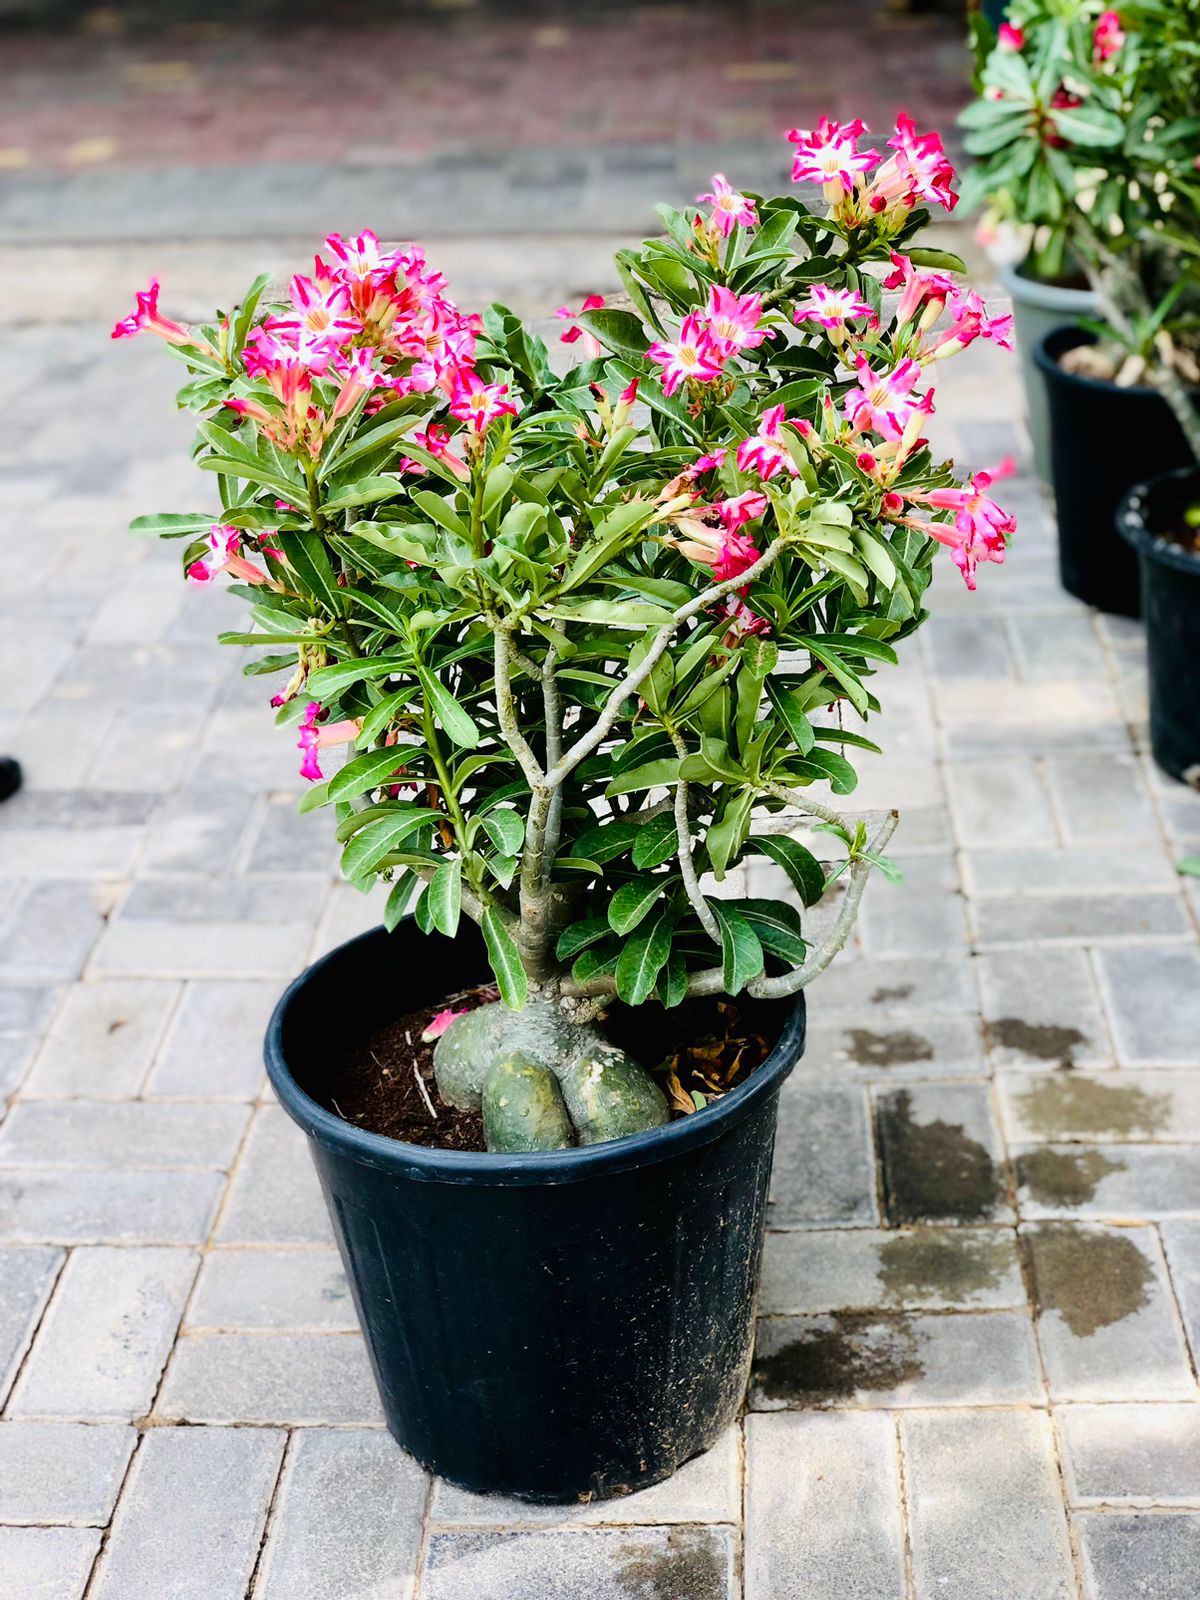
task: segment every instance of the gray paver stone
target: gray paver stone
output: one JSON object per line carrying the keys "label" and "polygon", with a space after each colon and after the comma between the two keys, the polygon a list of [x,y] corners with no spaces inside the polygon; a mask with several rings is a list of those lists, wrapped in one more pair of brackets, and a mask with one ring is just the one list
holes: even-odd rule
{"label": "gray paver stone", "polygon": [[1161,1226],[1161,1233],[1170,1273],[1195,1361],[1200,1365],[1200,1219],[1167,1221]]}
{"label": "gray paver stone", "polygon": [[996,1309],[1025,1306],[1026,1300],[1013,1231],[998,1229],[928,1228],[919,1230],[799,1232],[770,1232],[766,1238],[759,1303],[761,1314],[805,1314],[864,1309]]}
{"label": "gray paver stone", "polygon": [[230,1191],[218,1232],[218,1242],[331,1243],[332,1232],[322,1192],[303,1135],[278,1105],[267,1105],[256,1111]]}
{"label": "gray paver stone", "polygon": [[866,1093],[861,1087],[846,1085],[811,1085],[794,1076],[783,1086],[779,1106],[779,1121],[768,1215],[772,1227],[827,1227],[834,1224],[877,1223],[874,1168]]}
{"label": "gray paver stone", "polygon": [[140,1089],[169,1016],[179,994],[178,984],[145,979],[72,986],[25,1087],[27,1097],[80,1097],[91,1100],[132,1098]]}
{"label": "gray paver stone", "polygon": [[670,1595],[672,1600],[734,1600],[736,1551],[730,1530],[718,1528],[650,1528],[547,1531],[434,1533],[430,1538],[421,1587],[422,1600],[549,1600],[630,1600],[630,1595]]}
{"label": "gray paver stone", "polygon": [[180,1171],[118,1171],[42,1170],[30,1168],[0,1172],[0,1241],[27,1242],[48,1240],[63,1243],[201,1243],[207,1238],[225,1180],[216,1172]]}
{"label": "gray paver stone", "polygon": [[297,1425],[374,1424],[383,1418],[362,1338],[356,1334],[252,1334],[220,1333],[187,1335],[178,1342],[158,1400],[157,1413],[166,1419],[214,1423],[252,1422]]}
{"label": "gray paver stone", "polygon": [[0,1527],[0,1600],[80,1600],[101,1539],[99,1530],[88,1528],[51,1527]]}
{"label": "gray paver stone", "polygon": [[1195,1145],[1137,1145],[1112,1143],[1097,1146],[1071,1145],[1046,1145],[1013,1151],[1022,1217],[1091,1217],[1117,1220],[1167,1217],[1200,1212],[1200,1166]]}
{"label": "gray paver stone", "polygon": [[1200,1515],[1170,1514],[1131,1515],[1092,1513],[1079,1518],[1087,1600],[1195,1600],[1197,1573],[1200,1569]]}
{"label": "gray paver stone", "polygon": [[237,1105],[93,1101],[23,1101],[17,1104],[0,1130],[0,1166],[7,1168],[45,1167],[116,1168],[131,1172],[139,1168],[227,1168],[232,1160],[249,1116],[245,1108]]}
{"label": "gray paver stone", "polygon": [[1137,1066],[1158,1064],[1200,1066],[1200,952],[1195,949],[1154,949],[1132,946],[1099,951],[1098,963],[1119,1057],[1125,1065]]}
{"label": "gray paver stone", "polygon": [[158,1061],[146,1084],[146,1093],[153,1097],[252,1099],[263,1080],[262,1041],[272,1009],[279,996],[279,983],[246,981],[195,982],[185,986],[178,1011],[168,1031]]}
{"label": "gray paver stone", "polygon": [[1200,1503],[1200,1405],[1074,1405],[1057,1408],[1056,1421],[1063,1444],[1064,1471],[1072,1504],[1122,1503],[1167,1505]]}
{"label": "gray paver stone", "polygon": [[51,1293],[55,1280],[65,1258],[63,1250],[47,1247],[0,1248],[0,1408],[3,1404]]}
{"label": "gray paver stone", "polygon": [[0,1422],[0,1524],[41,1523],[105,1525],[110,1518],[137,1436],[132,1426],[87,1424],[13,1421]]}
{"label": "gray paver stone", "polygon": [[1096,986],[1085,951],[1056,949],[984,952],[976,962],[989,1053],[998,1069],[1050,1069],[1069,1059],[1072,1063],[1104,1065],[1112,1062],[1112,1052]]}
{"label": "gray paver stone", "polygon": [[277,1331],[290,1330],[347,1331],[357,1326],[350,1290],[336,1249],[322,1247],[281,1249],[219,1248],[206,1255],[186,1319],[190,1329]]}
{"label": "gray paver stone", "polygon": [[875,1111],[882,1175],[885,1219],[892,1224],[932,1221],[980,1222],[1007,1219],[1013,1215],[1007,1194],[1003,1149],[992,1111],[989,1087],[986,1083],[913,1083],[903,1088],[877,1093]]}

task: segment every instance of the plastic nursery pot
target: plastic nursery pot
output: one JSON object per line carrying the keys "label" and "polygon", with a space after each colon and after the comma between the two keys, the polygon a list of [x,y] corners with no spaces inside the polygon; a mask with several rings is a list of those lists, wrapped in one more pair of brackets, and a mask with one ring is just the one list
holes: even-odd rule
{"label": "plastic nursery pot", "polygon": [[1179,425],[1161,396],[1149,388],[1127,387],[1068,373],[1059,366],[1061,356],[1078,345],[1096,342],[1093,333],[1065,327],[1045,337],[1034,356],[1045,379],[1050,412],[1053,483],[1057,515],[1061,582],[1069,593],[1104,612],[1135,617],[1141,614],[1138,562],[1134,549],[1117,534],[1115,517],[1119,505],[1134,484],[1191,463],[1191,454]]}
{"label": "plastic nursery pot", "polygon": [[1006,266],[999,271],[1002,287],[1012,300],[1016,345],[1026,403],[1026,413],[1035,469],[1040,479],[1048,485],[1051,477],[1049,414],[1044,380],[1035,362],[1034,353],[1044,337],[1062,326],[1075,326],[1080,320],[1098,315],[1095,297],[1090,289],[1069,287],[1040,281],[1028,275],[1022,266]]}
{"label": "plastic nursery pot", "polygon": [[1135,486],[1118,509],[1117,528],[1139,558],[1148,650],[1151,746],[1156,763],[1169,775],[1200,788],[1200,556],[1168,536],[1183,526],[1184,511],[1200,502],[1200,469],[1193,466]]}
{"label": "plastic nursery pot", "polygon": [[458,1486],[550,1503],[622,1494],[661,1480],[713,1443],[740,1410],[748,1372],[779,1089],[804,1049],[804,997],[781,1004],[782,1034],[767,1060],[743,1085],[704,1110],[646,1133],[590,1147],[513,1156],[422,1148],[361,1130],[323,1109],[312,1096],[335,1058],[394,1018],[488,977],[482,939],[467,927],[446,956],[407,922],[390,935],[375,929],[335,950],[293,982],[276,1008],[265,1042],[269,1076],[285,1109],[309,1137],[392,1435],[421,1463]]}

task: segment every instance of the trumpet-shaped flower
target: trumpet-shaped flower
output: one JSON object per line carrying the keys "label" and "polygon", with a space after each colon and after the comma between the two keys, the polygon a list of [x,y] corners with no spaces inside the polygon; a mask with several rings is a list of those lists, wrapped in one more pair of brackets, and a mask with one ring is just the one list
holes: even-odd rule
{"label": "trumpet-shaped flower", "polygon": [[740,442],[737,453],[737,467],[744,472],[755,471],[765,481],[769,481],[783,471],[795,477],[800,471],[791,458],[782,430],[785,421],[784,406],[780,404],[764,411],[756,433]]}
{"label": "trumpet-shaped flower", "polygon": [[729,498],[717,503],[714,508],[723,526],[731,533],[735,532],[747,523],[762,516],[769,506],[768,497],[760,491],[748,490],[735,497]]}
{"label": "trumpet-shaped flower", "polygon": [[554,314],[561,319],[572,322],[572,326],[560,336],[560,342],[569,344],[582,340],[589,360],[595,360],[601,355],[602,347],[599,340],[592,334],[577,323],[576,318],[586,312],[603,308],[605,303],[603,296],[593,294],[585,298],[578,313],[572,312],[568,306],[559,307]]}
{"label": "trumpet-shaped flower", "polygon": [[467,1014],[468,1007],[448,1008],[441,1010],[434,1014],[421,1036],[422,1041],[428,1043],[438,1039],[457,1018]]}
{"label": "trumpet-shaped flower", "polygon": [[975,590],[977,565],[981,560],[1002,563],[1006,556],[1008,539],[1015,532],[1016,520],[985,493],[998,479],[1010,475],[1014,469],[1011,459],[1006,459],[997,469],[975,473],[966,485],[936,489],[926,493],[907,491],[902,493],[903,500],[935,510],[954,512],[951,523],[924,518],[901,519],[950,548],[952,558],[962,573],[968,589]]}
{"label": "trumpet-shaped flower", "polygon": [[1101,63],[1108,60],[1119,51],[1125,42],[1126,36],[1121,27],[1121,21],[1118,12],[1110,9],[1102,12],[1095,25],[1093,33],[1093,51],[1095,60]]}
{"label": "trumpet-shaped flower", "polygon": [[662,366],[663,392],[670,398],[685,380],[712,381],[721,375],[724,358],[721,347],[714,339],[708,327],[697,313],[691,313],[682,323],[677,341],[661,341],[651,345],[646,352],[647,358]]}
{"label": "trumpet-shaped flower", "polygon": [[364,394],[384,381],[383,376],[374,366],[376,350],[364,347],[356,347],[346,356],[338,357],[335,364],[343,382],[330,415],[330,421],[335,421],[350,412]]}
{"label": "trumpet-shaped flower", "polygon": [[758,327],[762,311],[761,295],[753,294],[739,296],[727,287],[715,286],[711,289],[706,309],[707,325],[710,338],[720,351],[723,361],[738,350],[758,347],[771,335],[770,330]]}
{"label": "trumpet-shaped flower", "polygon": [[1013,317],[1009,314],[990,317],[982,299],[974,290],[956,291],[951,303],[951,324],[923,359],[939,359],[956,354],[978,338],[992,341],[1006,350],[1012,350]]}
{"label": "trumpet-shaped flower", "polygon": [[196,344],[197,340],[189,330],[160,314],[158,307],[160,284],[159,279],[151,279],[147,290],[137,293],[135,309],[131,314],[117,322],[110,335],[114,339],[132,337],[143,330],[153,332],[169,343],[180,345]]}
{"label": "trumpet-shaped flower", "polygon": [[849,321],[866,319],[869,326],[875,326],[878,321],[876,314],[857,292],[849,288],[834,288],[824,284],[813,284],[807,300],[798,303],[793,312],[793,320],[798,326],[807,321],[815,321],[828,330],[842,327]]}
{"label": "trumpet-shaped flower", "polygon": [[947,273],[918,270],[907,256],[892,251],[890,259],[895,270],[882,281],[885,288],[902,290],[896,313],[897,322],[903,325],[916,319],[919,313],[926,313],[921,320],[934,322],[949,299],[960,291],[957,281]]}
{"label": "trumpet-shaped flower", "polygon": [[911,392],[921,375],[921,368],[915,360],[906,359],[890,372],[875,372],[866,357],[860,351],[856,359],[858,386],[845,397],[845,415],[856,432],[874,431],[887,440],[899,440],[917,403]]}
{"label": "trumpet-shaped flower", "polygon": [[516,416],[518,408],[513,401],[504,398],[508,393],[508,385],[484,383],[472,369],[455,372],[451,392],[450,415],[466,422],[473,432],[481,435],[492,422],[503,416]]}
{"label": "trumpet-shaped flower", "polygon": [[295,313],[268,317],[262,325],[270,332],[295,332],[316,347],[336,347],[347,342],[359,331],[359,324],[351,314],[350,291],[346,284],[337,282],[327,276],[309,277],[296,274],[288,287]]}
{"label": "trumpet-shaped flower", "polygon": [[860,118],[842,125],[822,116],[815,130],[791,130],[786,136],[796,147],[791,176],[793,182],[814,182],[824,186],[826,198],[835,204],[855,189],[858,179],[876,164],[878,157],[874,151],[859,152],[857,141],[867,130]]}
{"label": "trumpet-shaped flower", "polygon": [[716,173],[712,180],[712,191],[697,196],[698,203],[712,205],[711,224],[722,237],[728,237],[738,225],[751,230],[759,224],[754,202],[744,195],[733,190],[722,173]]}
{"label": "trumpet-shaped flower", "polygon": [[914,207],[918,200],[925,200],[951,211],[957,205],[958,197],[950,187],[955,177],[954,170],[946,157],[941,140],[936,133],[919,135],[911,118],[903,113],[897,118],[895,134],[886,143],[896,153],[879,167],[861,197],[861,204],[876,214],[886,213],[900,216]]}
{"label": "trumpet-shaped flower", "polygon": [[324,776],[319,763],[319,749],[352,741],[359,734],[360,722],[350,719],[331,724],[319,725],[325,713],[319,702],[312,701],[307,704],[299,729],[297,747],[302,753],[300,775],[310,782],[321,781]]}
{"label": "trumpet-shaped flower", "polygon": [[252,584],[269,584],[271,580],[263,571],[241,555],[243,531],[235,527],[215,523],[210,528],[207,538],[208,547],[203,554],[190,564],[186,571],[187,580],[200,586],[210,583],[222,572],[227,571]]}

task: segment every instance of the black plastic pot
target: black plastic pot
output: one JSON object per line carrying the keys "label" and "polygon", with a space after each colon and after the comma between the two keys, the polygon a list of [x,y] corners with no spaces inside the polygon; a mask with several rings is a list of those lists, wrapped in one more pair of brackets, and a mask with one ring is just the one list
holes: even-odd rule
{"label": "black plastic pot", "polygon": [[276,1008],[266,1039],[267,1070],[283,1106],[308,1135],[362,1323],[390,1431],[417,1460],[457,1485],[549,1503],[622,1494],[661,1480],[711,1444],[738,1413],[747,1379],[779,1089],[804,1047],[805,1011],[802,996],[782,1006],[783,1033],[767,1061],[738,1089],[703,1111],[643,1134],[587,1148],[515,1156],[425,1149],[360,1130],[324,1109],[311,1094],[349,1044],[346,1016],[361,1040],[386,1022],[487,975],[482,942],[473,927],[459,937],[450,955],[407,923],[390,936],[377,929],[331,952],[293,983]]}
{"label": "black plastic pot", "polygon": [[1017,353],[1026,403],[1026,414],[1035,471],[1044,483],[1051,482],[1050,428],[1044,378],[1035,361],[1036,349],[1047,334],[1065,325],[1076,326],[1082,318],[1099,315],[1094,294],[1086,288],[1044,282],[1030,275],[1024,266],[1004,266],[999,273],[1002,288],[1011,297]]}
{"label": "black plastic pot", "polygon": [[1191,454],[1178,423],[1162,398],[1150,388],[1127,388],[1065,372],[1058,360],[1068,350],[1096,340],[1086,329],[1062,328],[1045,337],[1034,356],[1045,379],[1050,416],[1052,473],[1058,523],[1061,580],[1066,591],[1104,612],[1135,617],[1142,613],[1136,552],[1117,534],[1115,519],[1120,502],[1135,484],[1190,464]]}
{"label": "black plastic pot", "polygon": [[1120,532],[1140,561],[1149,668],[1151,746],[1156,763],[1169,775],[1200,788],[1200,556],[1165,536],[1165,530],[1181,528],[1185,509],[1200,503],[1200,469],[1194,466],[1136,486],[1122,503],[1116,520]]}

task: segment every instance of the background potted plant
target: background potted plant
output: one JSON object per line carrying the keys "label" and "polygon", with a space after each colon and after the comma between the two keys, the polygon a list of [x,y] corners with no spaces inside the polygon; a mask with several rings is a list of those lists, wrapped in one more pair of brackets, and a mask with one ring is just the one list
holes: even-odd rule
{"label": "background potted plant", "polygon": [[[627,304],[589,303],[563,336],[585,359],[558,376],[543,344],[503,307],[464,316],[418,250],[331,236],[315,270],[272,299],[259,281],[236,312],[192,330],[161,316],[154,285],[116,334],[153,329],[189,370],[179,403],[201,413],[195,460],[217,483],[223,511],[141,517],[136,527],[184,541],[183,566],[197,584],[226,574],[250,607],[251,630],[221,637],[259,652],[245,670],[277,678],[277,720],[298,735],[308,808],[330,806],[352,883],[390,882],[383,928],[335,951],[293,984],[271,1023],[267,1061],[282,1104],[310,1136],[394,1435],[452,1481],[547,1500],[618,1493],[658,1479],[710,1443],[740,1405],[746,1375],[778,1090],[803,1045],[803,988],[841,949],[896,817],[843,817],[822,794],[849,795],[857,781],[848,753],[876,748],[848,722],[879,710],[870,677],[920,623],[934,552],[945,544],[972,589],[978,562],[1002,561],[1013,521],[990,499],[991,473],[961,484],[922,439],[938,361],[1009,328],[950,276],[960,262],[911,245],[932,204],[955,202],[941,142],[902,119],[884,151],[861,149],[862,123],[795,132],[794,181],[821,188],[822,215],[794,196],[760,201],[716,178],[700,209],[661,209],[666,235],[617,256]],[[755,852],[784,869],[796,899],[728,898],[728,873]],[[827,864],[783,830],[799,820],[820,830],[838,858]]]}
{"label": "background potted plant", "polygon": [[982,66],[982,97],[963,114],[968,149],[981,159],[969,178],[972,195],[1002,195],[1004,205],[1084,268],[1101,322],[1050,333],[1033,354],[1046,382],[1051,422],[1052,475],[1058,514],[1062,579],[1068,591],[1103,610],[1136,616],[1139,608],[1136,559],[1113,532],[1116,507],[1134,482],[1184,464],[1197,449],[1196,419],[1187,389],[1198,377],[1195,202],[1200,60],[1194,44],[1200,27],[1198,0],[1102,10],[1096,0],[1015,0],[1009,20]]}

